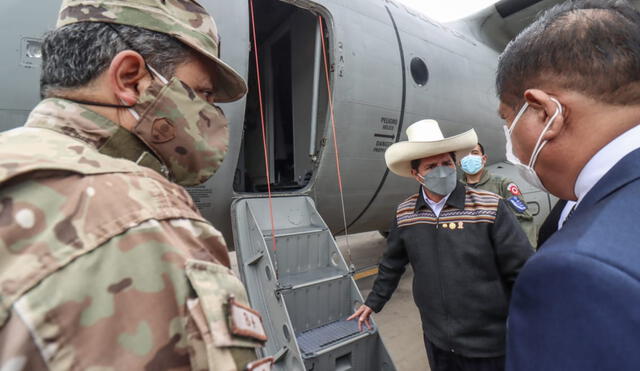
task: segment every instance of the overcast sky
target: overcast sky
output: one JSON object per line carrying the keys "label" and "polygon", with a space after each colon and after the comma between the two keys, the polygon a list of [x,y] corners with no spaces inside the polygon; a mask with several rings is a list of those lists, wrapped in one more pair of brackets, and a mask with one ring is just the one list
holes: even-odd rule
{"label": "overcast sky", "polygon": [[462,18],[497,2],[499,0],[398,0],[403,3],[404,3],[413,8],[421,11],[428,16],[440,22],[447,22]]}

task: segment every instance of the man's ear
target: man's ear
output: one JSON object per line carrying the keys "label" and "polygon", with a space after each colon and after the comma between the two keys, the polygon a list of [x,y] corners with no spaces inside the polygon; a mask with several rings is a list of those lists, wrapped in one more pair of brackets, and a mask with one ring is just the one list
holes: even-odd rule
{"label": "man's ear", "polygon": [[118,100],[117,104],[123,103],[128,105],[132,105],[136,103],[141,93],[147,88],[151,81],[151,77],[146,67],[144,58],[137,52],[130,50],[126,50],[117,54],[112,61],[107,72],[109,82],[113,92]]}
{"label": "man's ear", "polygon": [[529,89],[525,91],[524,96],[530,107],[538,113],[537,117],[543,128],[555,114],[555,118],[552,124],[544,135],[542,140],[551,140],[558,136],[563,129],[566,121],[565,118],[566,113],[562,104],[558,97],[553,97],[541,90],[537,89]]}
{"label": "man's ear", "polygon": [[416,171],[416,170],[412,168],[411,171],[412,176],[419,182],[418,171]]}

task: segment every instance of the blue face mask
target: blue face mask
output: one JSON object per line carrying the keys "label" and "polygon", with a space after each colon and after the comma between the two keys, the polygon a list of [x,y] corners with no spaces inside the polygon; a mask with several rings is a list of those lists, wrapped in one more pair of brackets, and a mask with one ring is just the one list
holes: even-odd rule
{"label": "blue face mask", "polygon": [[467,174],[472,175],[476,174],[483,169],[483,165],[482,160],[482,156],[476,155],[472,155],[470,154],[461,159],[461,167],[463,171]]}

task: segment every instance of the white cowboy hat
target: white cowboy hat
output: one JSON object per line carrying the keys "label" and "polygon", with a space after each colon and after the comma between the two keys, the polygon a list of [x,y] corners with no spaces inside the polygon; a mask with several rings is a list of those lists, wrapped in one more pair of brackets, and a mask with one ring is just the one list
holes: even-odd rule
{"label": "white cowboy hat", "polygon": [[474,129],[445,139],[436,120],[423,120],[410,125],[406,130],[408,141],[399,142],[392,145],[385,151],[385,160],[388,167],[393,173],[405,177],[414,177],[411,173],[411,161],[450,152],[455,152],[459,159],[469,153],[478,144],[478,138]]}

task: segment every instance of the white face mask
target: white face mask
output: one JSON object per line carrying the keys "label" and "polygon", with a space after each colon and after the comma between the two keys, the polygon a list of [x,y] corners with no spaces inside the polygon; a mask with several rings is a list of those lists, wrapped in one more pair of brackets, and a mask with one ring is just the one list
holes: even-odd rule
{"label": "white face mask", "polygon": [[562,107],[558,100],[551,97],[550,99],[559,107],[546,124],[537,141],[530,158],[529,164],[525,165],[514,155],[512,147],[511,136],[518,122],[525,112],[528,107],[528,103],[526,101],[513,121],[510,129],[503,125],[506,139],[506,159],[517,167],[520,174],[528,183],[546,192],[548,192],[534,169],[538,157],[542,149],[548,141],[542,141],[543,136],[551,126],[558,115],[562,113]]}

